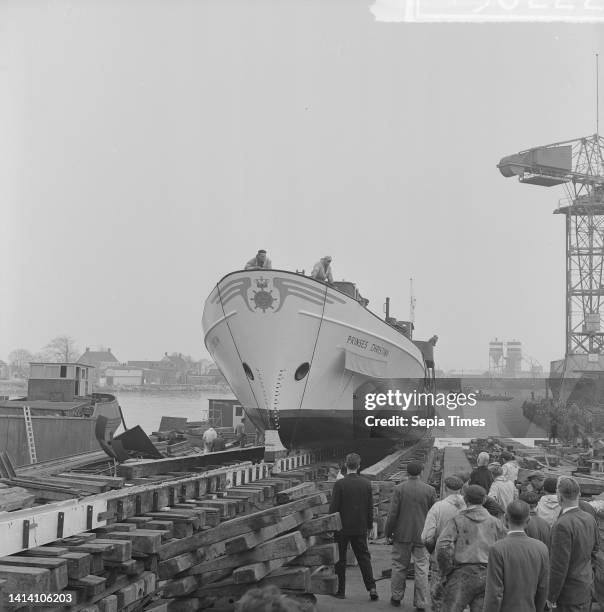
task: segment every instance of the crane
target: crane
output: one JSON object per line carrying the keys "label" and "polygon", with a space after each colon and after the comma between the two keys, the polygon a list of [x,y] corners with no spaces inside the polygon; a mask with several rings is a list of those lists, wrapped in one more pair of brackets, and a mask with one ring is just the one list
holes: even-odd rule
{"label": "crane", "polygon": [[587,354],[589,361],[599,362],[599,355],[604,354],[604,327],[601,322],[604,314],[604,138],[597,133],[594,135],[533,148],[502,158],[497,166],[504,177],[518,177],[520,183],[549,187],[563,185],[568,196],[561,200],[554,213],[564,215],[566,222],[566,348],[565,357],[578,354]]}

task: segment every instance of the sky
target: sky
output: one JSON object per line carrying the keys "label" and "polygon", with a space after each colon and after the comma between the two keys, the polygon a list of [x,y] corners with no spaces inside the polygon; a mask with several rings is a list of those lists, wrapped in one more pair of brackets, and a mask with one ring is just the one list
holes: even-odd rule
{"label": "sky", "polygon": [[52,337],[68,333],[81,348],[110,347],[119,360],[156,359],[171,351],[207,358],[200,329],[203,304],[216,282],[265,247],[276,269],[310,269],[321,256],[331,254],[334,277],[355,282],[378,314],[387,295],[391,298],[391,315],[403,320],[409,317],[409,278],[413,278],[416,303],[416,339],[438,334],[436,365],[444,369],[488,368],[488,342],[495,338],[522,341],[525,353],[544,366],[564,356],[564,218],[552,214],[565,191],[522,184],[503,177],[495,166],[502,157],[532,147],[595,133],[595,53],[603,51],[604,25],[538,24],[418,24],[377,22],[367,2],[355,0],[200,0],[193,1],[5,0],[0,7],[0,360],[16,347],[38,352]]}

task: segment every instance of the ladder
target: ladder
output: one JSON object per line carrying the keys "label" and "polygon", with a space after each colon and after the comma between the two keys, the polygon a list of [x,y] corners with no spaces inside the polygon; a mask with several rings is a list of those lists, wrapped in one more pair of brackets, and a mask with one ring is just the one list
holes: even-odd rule
{"label": "ladder", "polygon": [[29,455],[31,464],[37,463],[37,458],[36,453],[34,436],[30,408],[29,406],[23,406],[24,417],[26,433]]}

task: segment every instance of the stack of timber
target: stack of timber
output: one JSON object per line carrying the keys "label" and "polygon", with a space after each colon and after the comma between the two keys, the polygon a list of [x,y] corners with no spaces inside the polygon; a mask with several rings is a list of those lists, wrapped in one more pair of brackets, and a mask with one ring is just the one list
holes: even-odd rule
{"label": "stack of timber", "polygon": [[[83,533],[69,531],[59,516],[58,528],[77,535],[44,541],[42,546],[27,546],[25,529],[23,551],[0,558],[0,609],[18,609],[39,602],[39,593],[56,593],[54,602],[46,602],[48,610],[85,610],[89,612],[137,611],[172,612],[205,609],[220,600],[235,601],[251,587],[273,583],[291,594],[336,593],[337,581],[333,566],[337,558],[337,548],[329,536],[341,527],[339,514],[327,515],[331,484],[317,480],[326,476],[327,468],[313,464],[271,476],[263,467],[256,481],[246,477],[233,486],[227,486],[228,468],[187,476],[179,480],[126,487],[89,497],[89,521],[98,526]],[[31,595],[34,599],[8,601],[9,593]],[[96,499],[106,498],[106,512],[97,513]],[[243,467],[248,475],[258,467]]]}
{"label": "stack of timber", "polygon": [[334,593],[338,590],[333,566],[337,560],[337,546],[331,541],[330,534],[341,527],[339,514],[314,516],[327,501],[327,493],[317,492],[313,483],[303,483],[279,492],[275,496],[278,505],[230,520],[185,540],[174,541],[163,546],[159,554],[159,587],[164,599],[164,610],[197,610],[224,604],[232,604],[251,588],[272,584],[291,594]]}

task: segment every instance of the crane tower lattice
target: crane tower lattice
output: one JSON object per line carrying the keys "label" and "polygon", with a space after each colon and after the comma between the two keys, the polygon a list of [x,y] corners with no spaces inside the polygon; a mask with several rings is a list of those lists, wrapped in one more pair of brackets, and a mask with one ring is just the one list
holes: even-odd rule
{"label": "crane tower lattice", "polygon": [[504,177],[517,176],[522,183],[544,186],[564,185],[567,195],[553,213],[564,215],[566,222],[566,356],[577,354],[604,354],[604,157],[604,137],[596,135],[534,148],[503,158],[497,166]]}

